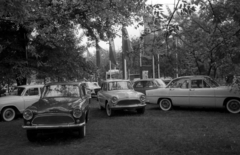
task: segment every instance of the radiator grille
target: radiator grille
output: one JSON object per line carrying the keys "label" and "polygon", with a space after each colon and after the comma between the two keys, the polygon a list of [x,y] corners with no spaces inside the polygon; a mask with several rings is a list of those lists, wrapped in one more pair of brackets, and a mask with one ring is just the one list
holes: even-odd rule
{"label": "radiator grille", "polygon": [[74,117],[72,117],[68,115],[45,115],[41,116],[37,116],[37,117],[33,119],[32,124],[35,125],[51,125],[66,124],[71,124],[75,122],[73,118]]}
{"label": "radiator grille", "polygon": [[117,105],[131,105],[140,104],[140,101],[138,100],[122,100],[118,102]]}

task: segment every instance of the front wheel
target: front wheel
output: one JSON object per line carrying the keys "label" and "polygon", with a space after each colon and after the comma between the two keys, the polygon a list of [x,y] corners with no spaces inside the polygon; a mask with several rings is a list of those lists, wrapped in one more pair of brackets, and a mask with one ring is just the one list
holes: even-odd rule
{"label": "front wheel", "polygon": [[236,99],[232,99],[228,101],[226,105],[226,110],[227,108],[228,112],[235,114],[239,113],[240,111],[240,101]]}
{"label": "front wheel", "polygon": [[15,118],[16,114],[16,113],[14,109],[10,107],[6,107],[8,108],[4,108],[2,111],[1,116],[3,120],[4,121],[8,122],[13,120]]}
{"label": "front wheel", "polygon": [[145,108],[139,108],[141,109],[137,109],[137,113],[142,114],[144,114],[145,110]]}
{"label": "front wheel", "polygon": [[112,115],[113,117],[113,111],[110,106],[108,102],[106,105],[106,110],[107,116],[111,117]]}
{"label": "front wheel", "polygon": [[27,133],[27,137],[30,142],[35,142],[37,139],[37,132],[33,130],[27,130],[26,133]]}
{"label": "front wheel", "polygon": [[164,111],[168,111],[172,108],[172,104],[170,100],[168,99],[162,99],[159,104],[160,109]]}

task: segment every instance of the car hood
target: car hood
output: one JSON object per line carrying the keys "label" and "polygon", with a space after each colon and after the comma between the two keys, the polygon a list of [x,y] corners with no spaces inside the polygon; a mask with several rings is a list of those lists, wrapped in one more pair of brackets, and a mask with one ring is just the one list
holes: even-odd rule
{"label": "car hood", "polygon": [[61,98],[57,97],[59,98],[43,98],[39,100],[39,101],[35,103],[30,107],[27,109],[30,109],[39,113],[44,113],[61,112],[68,112],[72,111],[73,108],[77,106],[79,102],[78,101],[82,99],[76,98]]}
{"label": "car hood", "polygon": [[4,97],[0,97],[0,104],[11,103],[11,102],[15,102],[20,100],[21,96],[2,96]]}
{"label": "car hood", "polygon": [[115,96],[119,98],[140,98],[138,97],[145,94],[138,92],[137,92],[133,90],[112,90],[114,91],[110,91],[110,95]]}

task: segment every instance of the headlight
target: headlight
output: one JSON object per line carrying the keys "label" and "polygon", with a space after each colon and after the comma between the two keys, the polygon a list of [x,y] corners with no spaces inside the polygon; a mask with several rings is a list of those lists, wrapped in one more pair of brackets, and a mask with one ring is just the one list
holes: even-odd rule
{"label": "headlight", "polygon": [[111,98],[111,102],[115,104],[117,103],[118,99],[118,98],[114,96],[114,97]]}
{"label": "headlight", "polygon": [[32,111],[27,109],[27,111],[26,109],[23,113],[23,118],[26,120],[31,120],[33,117],[33,112]]}
{"label": "headlight", "polygon": [[145,102],[146,98],[145,95],[141,95],[140,97],[140,101],[143,102]]}
{"label": "headlight", "polygon": [[82,115],[82,110],[80,109],[74,109],[73,112],[73,116],[76,118],[80,118]]}

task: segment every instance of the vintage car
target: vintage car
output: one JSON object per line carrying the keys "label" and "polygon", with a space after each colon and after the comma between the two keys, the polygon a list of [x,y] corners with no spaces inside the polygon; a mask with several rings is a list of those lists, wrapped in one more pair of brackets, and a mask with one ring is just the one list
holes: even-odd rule
{"label": "vintage car", "polygon": [[84,84],[87,89],[87,92],[88,90],[91,94],[91,97],[96,98],[97,96],[98,91],[102,88],[97,84],[99,83],[95,82],[84,82]]}
{"label": "vintage car", "polygon": [[141,92],[145,94],[146,94],[146,90],[156,89],[161,88],[165,88],[166,86],[166,84],[160,79],[141,79],[134,81],[133,87],[135,91]]}
{"label": "vintage car", "polygon": [[240,96],[239,92],[230,87],[225,86],[221,86],[211,78],[207,76],[183,76],[173,80],[168,84],[166,88],[162,89],[148,90],[146,93],[146,97],[150,103],[159,104],[160,109],[164,111],[170,110],[173,106],[204,107],[208,107],[225,108],[231,113],[235,114],[240,112]]}
{"label": "vintage car", "polygon": [[133,90],[131,82],[128,80],[124,80],[118,79],[120,80],[114,79],[116,80],[108,80],[102,83],[101,89],[98,93],[98,95],[97,99],[99,104],[99,108],[102,110],[104,107],[106,110],[107,116],[111,116],[114,114],[114,110],[134,109],[136,109],[138,113],[143,114],[145,111],[145,107],[146,105],[145,100],[145,96],[143,93],[137,92]]}
{"label": "vintage car", "polygon": [[27,107],[38,101],[41,95],[41,88],[43,88],[43,85],[24,85],[16,87],[15,91],[9,96],[5,96],[0,98],[0,109],[1,117],[3,121],[11,121],[15,118],[18,113],[22,113]]}
{"label": "vintage car", "polygon": [[43,91],[41,98],[35,103],[31,106],[26,109],[23,113],[24,123],[23,128],[26,129],[27,137],[29,141],[33,142],[37,140],[38,133],[46,132],[58,129],[62,131],[66,129],[76,132],[79,137],[83,138],[86,134],[86,124],[88,120],[90,95],[87,94],[84,86],[79,82],[64,82],[62,83],[50,83],[45,85]]}

